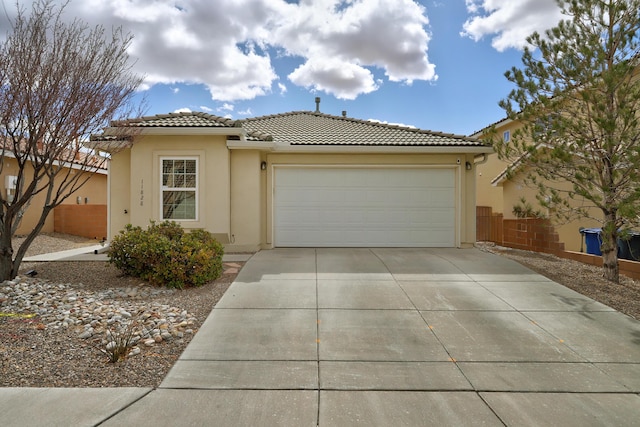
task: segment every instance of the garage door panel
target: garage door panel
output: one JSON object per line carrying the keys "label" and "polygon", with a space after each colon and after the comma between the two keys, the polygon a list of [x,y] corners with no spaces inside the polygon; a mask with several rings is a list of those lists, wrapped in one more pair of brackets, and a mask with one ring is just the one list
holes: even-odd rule
{"label": "garage door panel", "polygon": [[276,246],[327,246],[448,247],[455,246],[455,175],[453,169],[409,169],[325,168],[277,168],[275,173],[274,228]]}

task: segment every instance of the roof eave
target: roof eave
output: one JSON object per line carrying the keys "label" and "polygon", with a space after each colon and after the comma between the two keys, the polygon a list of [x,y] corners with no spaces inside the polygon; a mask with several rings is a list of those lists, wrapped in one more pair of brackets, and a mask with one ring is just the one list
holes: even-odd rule
{"label": "roof eave", "polygon": [[250,150],[269,151],[273,151],[276,145],[276,143],[272,141],[259,141],[237,140],[226,140],[227,147],[231,150]]}
{"label": "roof eave", "polygon": [[133,145],[131,141],[125,141],[121,140],[115,141],[101,141],[89,141],[83,144],[91,149],[95,149],[110,153],[120,151],[123,149],[129,148]]}
{"label": "roof eave", "polygon": [[484,135],[487,131],[488,130],[495,127],[496,128],[506,125],[514,121],[510,118],[505,118],[501,120],[491,124],[469,136],[470,138],[474,138],[477,139]]}
{"label": "roof eave", "polygon": [[494,187],[502,186],[502,185],[507,179],[507,173],[505,172],[503,172],[491,181],[491,185]]}
{"label": "roof eave", "polygon": [[488,146],[375,146],[353,145],[300,145],[276,144],[272,150],[277,152],[310,153],[420,153],[437,154],[466,153],[473,154],[494,153],[493,148]]}

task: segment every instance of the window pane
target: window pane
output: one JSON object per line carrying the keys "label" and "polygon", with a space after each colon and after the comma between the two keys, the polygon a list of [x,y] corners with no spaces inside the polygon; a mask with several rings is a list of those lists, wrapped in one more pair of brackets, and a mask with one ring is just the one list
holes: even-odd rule
{"label": "window pane", "polygon": [[186,175],[185,178],[185,187],[188,188],[195,188],[196,186],[196,178],[195,174],[193,175]]}
{"label": "window pane", "polygon": [[175,160],[174,163],[174,167],[173,169],[174,173],[184,173],[185,171],[185,161],[183,160]]}
{"label": "window pane", "polygon": [[188,174],[195,174],[196,172],[196,161],[194,160],[186,160],[185,171]]}
{"label": "window pane", "polygon": [[196,202],[195,191],[163,191],[163,219],[196,219]]}
{"label": "window pane", "polygon": [[168,174],[172,172],[173,166],[173,161],[169,160],[163,160],[163,174]]}

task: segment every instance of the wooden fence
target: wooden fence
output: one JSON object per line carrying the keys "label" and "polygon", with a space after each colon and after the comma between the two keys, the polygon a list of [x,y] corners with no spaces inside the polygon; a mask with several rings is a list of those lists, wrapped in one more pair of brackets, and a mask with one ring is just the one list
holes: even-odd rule
{"label": "wooden fence", "polygon": [[476,209],[477,214],[476,219],[476,241],[486,241],[498,243],[503,241],[503,214],[494,214],[491,207],[478,206]]}
{"label": "wooden fence", "polygon": [[502,214],[496,214],[492,212],[492,207],[477,207],[476,236],[476,241],[488,241],[504,246],[533,251],[551,253],[556,253],[560,251],[564,251],[564,244],[559,241],[559,237],[550,221],[546,219],[533,218],[511,219],[504,219]]}

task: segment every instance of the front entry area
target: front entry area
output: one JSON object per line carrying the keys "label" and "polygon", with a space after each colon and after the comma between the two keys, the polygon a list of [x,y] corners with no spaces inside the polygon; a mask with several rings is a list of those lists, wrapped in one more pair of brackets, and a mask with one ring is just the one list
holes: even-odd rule
{"label": "front entry area", "polygon": [[349,167],[295,166],[297,167],[275,167],[274,190],[274,246],[279,247],[456,247],[456,189],[455,168],[417,167]]}

